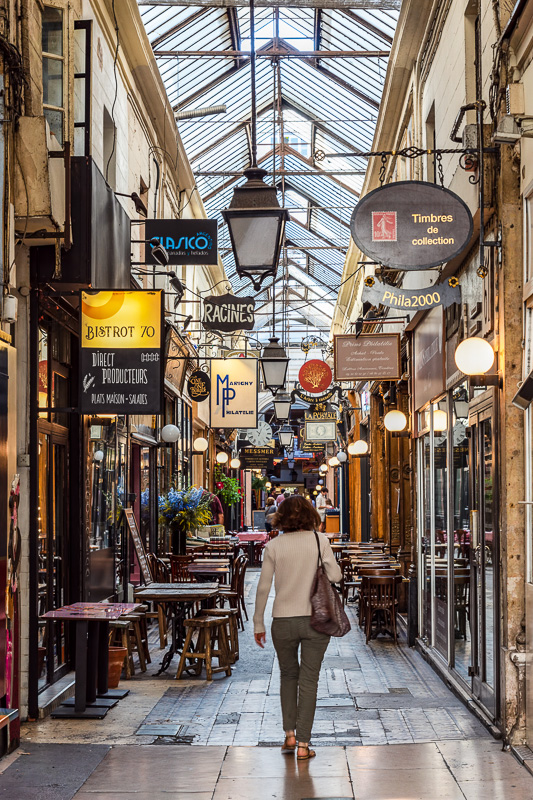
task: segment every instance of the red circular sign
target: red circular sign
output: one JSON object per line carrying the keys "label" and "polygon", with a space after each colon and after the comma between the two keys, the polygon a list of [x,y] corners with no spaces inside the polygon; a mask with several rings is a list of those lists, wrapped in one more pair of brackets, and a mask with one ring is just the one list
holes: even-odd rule
{"label": "red circular sign", "polygon": [[332,373],[331,369],[324,361],[318,360],[311,360],[304,363],[300,369],[299,374],[299,380],[300,384],[304,390],[312,394],[318,394],[328,389],[332,381]]}

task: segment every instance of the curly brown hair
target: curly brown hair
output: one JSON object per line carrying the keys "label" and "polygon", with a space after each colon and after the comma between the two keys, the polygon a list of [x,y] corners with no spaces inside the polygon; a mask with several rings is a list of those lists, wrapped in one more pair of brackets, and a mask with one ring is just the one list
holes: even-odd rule
{"label": "curly brown hair", "polygon": [[317,512],[310,502],[300,495],[295,495],[286,499],[279,505],[278,510],[271,520],[272,527],[287,532],[301,530],[312,530],[316,528],[321,524],[321,520]]}

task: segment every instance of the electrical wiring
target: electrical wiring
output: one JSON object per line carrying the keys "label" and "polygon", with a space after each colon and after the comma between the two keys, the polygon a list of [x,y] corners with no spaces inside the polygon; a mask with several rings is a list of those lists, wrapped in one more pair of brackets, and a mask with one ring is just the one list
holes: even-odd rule
{"label": "electrical wiring", "polygon": [[112,0],[112,11],[115,25],[116,39],[116,43],[113,66],[113,70],[115,87],[114,97],[111,112],[111,117],[114,125],[113,136],[113,144],[110,155],[107,162],[106,169],[106,183],[108,183],[109,169],[116,147],[117,128],[116,127],[114,113],[118,95],[118,85],[117,68],[119,48],[119,30],[115,7],[115,0]]}

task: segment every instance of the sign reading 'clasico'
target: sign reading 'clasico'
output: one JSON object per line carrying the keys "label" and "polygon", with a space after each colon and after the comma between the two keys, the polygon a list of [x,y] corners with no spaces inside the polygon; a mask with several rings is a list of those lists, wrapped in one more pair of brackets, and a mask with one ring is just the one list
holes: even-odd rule
{"label": "sign reading 'clasico'", "polygon": [[375,261],[401,270],[418,270],[438,266],[459,254],[468,246],[473,230],[473,221],[469,209],[460,197],[449,190],[431,183],[420,181],[399,181],[379,188],[364,196],[358,203],[352,215],[350,226],[353,239],[361,250]]}
{"label": "sign reading 'clasico'", "polygon": [[253,429],[257,428],[258,394],[258,360],[251,358],[235,358],[233,359],[215,359],[211,361],[210,427],[215,428],[232,428]]}
{"label": "sign reading 'clasico'", "polygon": [[109,291],[81,292],[80,371],[80,412],[87,414],[158,414],[162,412],[163,381],[162,376],[162,354],[163,300],[161,291]]}
{"label": "sign reading 'clasico'", "polygon": [[371,284],[366,282],[363,291],[362,302],[369,302],[375,306],[382,305],[409,311],[413,310],[417,311],[421,309],[427,310],[439,305],[447,307],[454,303],[461,303],[461,290],[459,286],[447,283],[439,284],[421,290],[409,290],[398,288],[376,281]]}
{"label": "sign reading 'clasico'", "polygon": [[215,330],[228,333],[243,330],[253,330],[255,302],[252,297],[239,297],[229,294],[219,296],[208,296],[204,302],[204,317],[202,321],[203,327],[208,330]]}
{"label": "sign reading 'clasico'", "polygon": [[158,264],[151,253],[153,247],[150,243],[154,238],[168,251],[170,265],[216,265],[218,261],[217,238],[217,221],[208,219],[146,219],[145,224],[145,234],[146,238],[145,253],[145,263],[150,264]]}

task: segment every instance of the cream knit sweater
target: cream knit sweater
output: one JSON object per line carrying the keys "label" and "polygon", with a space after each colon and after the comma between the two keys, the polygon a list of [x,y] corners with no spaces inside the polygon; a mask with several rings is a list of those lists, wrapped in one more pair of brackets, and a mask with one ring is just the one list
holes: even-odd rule
{"label": "cream knit sweater", "polygon": [[[274,576],[275,594],[272,617],[289,617],[310,616],[312,612],[310,594],[318,563],[318,548],[313,531],[297,531],[284,533],[270,541],[263,551],[263,563],[257,590],[254,618],[254,633],[265,632],[264,612]],[[342,572],[333,554],[329,541],[322,533],[318,533],[322,557],[328,578],[333,583],[341,580]]]}

